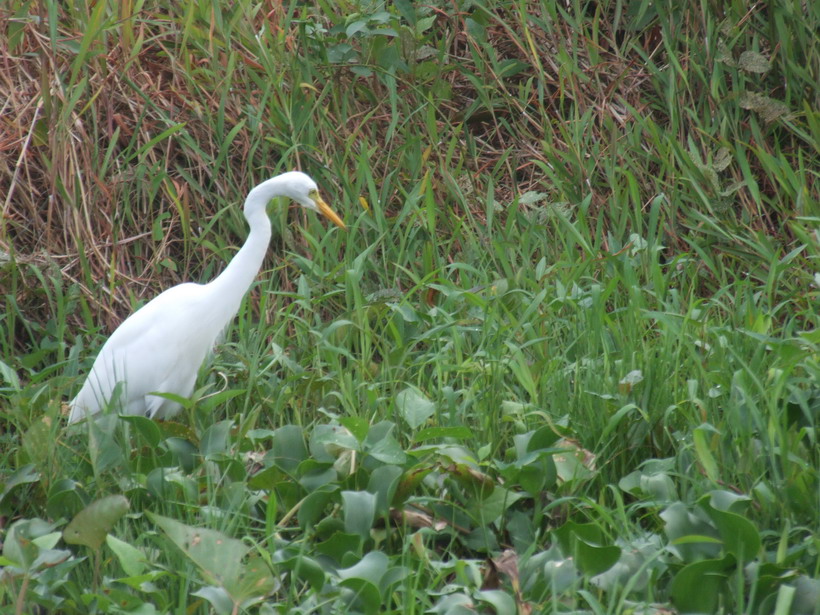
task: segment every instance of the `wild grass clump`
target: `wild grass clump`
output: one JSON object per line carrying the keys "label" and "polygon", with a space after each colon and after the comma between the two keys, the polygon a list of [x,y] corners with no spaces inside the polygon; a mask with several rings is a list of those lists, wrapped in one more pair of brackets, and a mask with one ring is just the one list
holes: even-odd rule
{"label": "wild grass clump", "polygon": [[[0,10],[0,145],[0,284],[5,308],[0,315],[0,421],[1,612],[363,612],[818,613],[819,375],[820,226],[820,9],[813,3],[546,2],[376,3],[37,2],[10,0]],[[176,422],[114,416],[66,429],[61,405],[76,392],[103,340],[123,318],[162,289],[182,281],[212,279],[247,236],[240,205],[250,186],[292,167],[311,173],[350,230],[331,234],[321,222],[280,207],[273,215],[274,241],[263,272]]]}

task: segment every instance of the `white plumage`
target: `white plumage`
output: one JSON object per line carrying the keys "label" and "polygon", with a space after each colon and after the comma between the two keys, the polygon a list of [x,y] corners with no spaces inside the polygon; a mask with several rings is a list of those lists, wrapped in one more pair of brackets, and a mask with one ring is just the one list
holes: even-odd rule
{"label": "white plumage", "polygon": [[165,420],[180,411],[180,404],[152,393],[170,393],[188,398],[193,391],[198,370],[221,333],[237,313],[241,301],[261,267],[271,236],[271,227],[266,208],[272,198],[287,197],[307,208],[321,213],[343,229],[345,224],[320,196],[315,182],[306,174],[294,171],[277,176],[260,184],[250,191],[245,201],[244,214],[251,230],[246,242],[219,276],[207,284],[186,283],[175,286],[163,292],[126,319],[103,345],[81,390],[70,403],[69,424],[110,407],[112,411]]}

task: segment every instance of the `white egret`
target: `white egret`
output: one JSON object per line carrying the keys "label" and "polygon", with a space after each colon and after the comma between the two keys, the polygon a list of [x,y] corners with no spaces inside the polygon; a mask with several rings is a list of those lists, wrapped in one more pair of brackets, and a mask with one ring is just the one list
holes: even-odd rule
{"label": "white egret", "polygon": [[266,206],[274,197],[286,197],[309,209],[319,212],[340,227],[345,228],[343,221],[323,200],[314,181],[306,174],[294,171],[273,177],[252,189],[245,200],[244,214],[250,229],[247,240],[220,275],[208,284],[183,283],[164,291],[126,319],[105,342],[81,390],[70,403],[69,424],[110,407],[113,411],[165,420],[180,411],[182,405],[154,393],[169,393],[188,398],[193,391],[198,370],[219,336],[236,314],[242,299],[260,269],[271,238],[271,225]]}

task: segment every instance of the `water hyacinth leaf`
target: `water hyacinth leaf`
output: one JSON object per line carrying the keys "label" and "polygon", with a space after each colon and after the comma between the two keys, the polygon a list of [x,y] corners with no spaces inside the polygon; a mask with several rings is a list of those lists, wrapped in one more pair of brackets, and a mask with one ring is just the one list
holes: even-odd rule
{"label": "water hyacinth leaf", "polygon": [[367,436],[370,428],[370,423],[365,419],[358,417],[343,417],[339,419],[340,424],[350,431],[359,442],[363,442]]}
{"label": "water hyacinth leaf", "polygon": [[499,486],[497,486],[485,496],[483,491],[479,494],[469,512],[473,519],[482,525],[488,524],[498,519],[511,507],[520,499],[525,497],[524,494],[509,490]]}
{"label": "water hyacinth leaf", "polygon": [[371,551],[364,556],[359,562],[348,568],[337,570],[338,574],[341,579],[359,579],[367,581],[377,588],[379,587],[382,579],[389,567],[389,560],[386,554],[380,551]]}
{"label": "water hyacinth leaf", "polygon": [[133,577],[141,575],[145,571],[146,563],[145,555],[138,549],[130,544],[111,535],[107,535],[105,540],[107,545],[116,556],[126,575]]}
{"label": "water hyacinth leaf", "polygon": [[198,566],[207,582],[222,586],[228,591],[239,580],[242,570],[242,560],[250,550],[242,541],[231,538],[216,530],[192,527],[163,516],[147,512],[148,517],[161,528],[172,542]]}
{"label": "water hyacinth leaf", "polygon": [[126,513],[129,507],[129,500],[121,495],[111,495],[103,498],[92,503],[77,514],[63,531],[63,537],[66,543],[84,545],[96,550],[100,548],[105,540],[107,534],[118,520]]}
{"label": "water hyacinth leaf", "polygon": [[308,458],[308,451],[304,439],[304,433],[302,428],[296,425],[286,425],[275,430],[272,440],[271,449],[267,456],[278,467],[287,473],[292,474],[301,462]]}
{"label": "water hyacinth leaf", "polygon": [[492,606],[497,615],[516,615],[517,609],[515,601],[511,595],[504,591],[500,590],[484,590],[476,593],[475,597],[478,601],[486,603]]}
{"label": "water hyacinth leaf", "polygon": [[3,556],[15,566],[27,570],[32,566],[41,554],[41,548],[35,541],[40,537],[49,535],[54,530],[54,525],[39,519],[24,519],[16,521],[10,526],[3,543]]}
{"label": "water hyacinth leaf", "polygon": [[715,611],[722,591],[727,581],[729,571],[734,565],[734,557],[728,556],[722,559],[706,559],[686,565],[675,576],[671,583],[670,589],[672,602],[681,613],[711,613]]}
{"label": "water hyacinth leaf", "polygon": [[341,492],[343,504],[343,514],[345,529],[347,533],[360,535],[363,539],[368,539],[375,516],[377,498],[375,494],[365,491],[345,491]]}
{"label": "water hyacinth leaf", "polygon": [[621,549],[615,545],[602,546],[588,542],[580,538],[576,538],[574,545],[574,552],[578,566],[584,574],[592,576],[603,573],[608,570],[617,562],[621,555]]}
{"label": "water hyacinth leaf", "polygon": [[229,420],[226,420],[215,423],[207,428],[201,439],[200,446],[200,453],[205,457],[229,452],[230,444],[230,432],[233,426],[233,421]]}
{"label": "water hyacinth leaf", "polygon": [[231,588],[231,594],[237,601],[241,601],[245,607],[251,602],[255,602],[270,594],[277,588],[278,584],[268,565],[261,557],[251,556],[243,565],[240,576],[236,584]]}
{"label": "water hyacinth leaf", "polygon": [[559,543],[564,554],[574,558],[580,570],[586,575],[595,575],[600,574],[608,570],[617,562],[621,555],[621,549],[617,546],[605,544],[606,537],[599,525],[592,523],[577,523],[569,521],[560,527],[553,531]]}
{"label": "water hyacinth leaf", "polygon": [[335,531],[328,539],[323,542],[318,544],[316,548],[318,552],[334,560],[337,564],[341,564],[346,556],[351,554],[358,555],[363,542],[361,537],[356,534],[350,534],[340,531]]}
{"label": "water hyacinth leaf", "polygon": [[314,591],[319,591],[325,586],[326,575],[321,565],[315,559],[302,555],[297,555],[293,556],[282,551],[277,551],[273,557],[273,562],[290,571],[296,579],[308,583]]}
{"label": "water hyacinth leaf", "polygon": [[748,561],[757,555],[761,547],[761,540],[759,532],[751,521],[738,514],[710,508],[707,513],[719,531],[726,552],[735,555],[739,561]]}
{"label": "water hyacinth leaf", "polygon": [[382,422],[371,427],[365,442],[366,452],[375,459],[383,463],[395,465],[400,465],[404,464],[407,457],[401,446],[392,433],[395,426],[391,423],[387,422]]}
{"label": "water hyacinth leaf", "polygon": [[433,471],[434,466],[427,464],[423,464],[414,467],[404,473],[398,484],[391,503],[394,506],[400,506],[409,496],[415,492],[425,477]]}
{"label": "water hyacinth leaf", "polygon": [[400,415],[407,423],[411,429],[416,429],[426,422],[435,412],[435,404],[415,388],[410,387],[401,391],[396,395],[395,402]]}
{"label": "water hyacinth leaf", "polygon": [[223,587],[215,586],[204,586],[191,594],[202,598],[208,601],[214,609],[214,611],[220,615],[229,615],[234,612],[235,607],[234,602]]}
{"label": "water hyacinth leaf", "polygon": [[34,464],[27,464],[14,471],[5,481],[3,485],[2,493],[0,493],[0,512],[4,514],[10,513],[11,511],[8,504],[13,500],[9,496],[15,489],[21,485],[35,483],[40,479],[40,475]]}
{"label": "water hyacinth leaf", "polygon": [[671,543],[670,548],[685,562],[692,562],[699,559],[714,558],[720,553],[721,547],[720,535],[716,527],[707,519],[703,519],[704,512],[697,510],[691,511],[681,502],[675,502],[659,514],[665,523],[665,532]]}
{"label": "water hyacinth leaf", "polygon": [[49,517],[53,519],[67,518],[72,517],[82,510],[87,501],[87,496],[80,483],[69,478],[64,478],[55,482],[48,491],[48,499],[46,502],[46,511]]}
{"label": "water hyacinth leaf", "polygon": [[143,436],[150,446],[156,448],[161,442],[163,437],[160,429],[156,421],[139,415],[124,415],[119,419],[124,422],[130,424]]}
{"label": "water hyacinth leaf", "polygon": [[464,593],[459,592],[445,595],[439,599],[433,607],[427,611],[439,615],[475,615],[474,601],[471,597]]}
{"label": "water hyacinth leaf", "polygon": [[316,456],[316,447],[322,447],[326,453],[335,459],[344,450],[359,450],[359,441],[347,428],[340,425],[317,425],[314,429],[311,435],[310,450]]}
{"label": "water hyacinth leaf", "polygon": [[302,501],[297,514],[297,519],[301,528],[305,528],[313,526],[324,516],[327,505],[331,500],[334,494],[338,489],[338,485],[327,484],[308,494]]}
{"label": "water hyacinth leaf", "polygon": [[404,473],[402,469],[398,466],[392,465],[385,465],[377,468],[371,473],[367,488],[369,492],[376,494],[377,498],[376,507],[376,512],[381,515],[386,513],[399,485],[399,482]]}

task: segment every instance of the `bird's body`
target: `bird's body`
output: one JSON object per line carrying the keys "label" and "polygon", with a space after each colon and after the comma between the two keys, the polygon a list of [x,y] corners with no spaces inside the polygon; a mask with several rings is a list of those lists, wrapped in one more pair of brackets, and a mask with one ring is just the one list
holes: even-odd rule
{"label": "bird's body", "polygon": [[222,332],[235,316],[243,297],[260,269],[270,241],[271,229],[266,207],[271,199],[278,196],[289,197],[305,207],[318,211],[344,229],[344,223],[321,199],[314,181],[303,173],[291,172],[270,179],[254,188],[246,199],[244,211],[250,230],[247,240],[222,273],[208,284],[184,283],[166,290],[126,319],[104,344],[82,388],[70,404],[70,423],[109,408],[113,411],[162,419],[171,417],[181,409],[180,403],[154,393],[169,393],[188,398],[193,391],[198,370]]}

